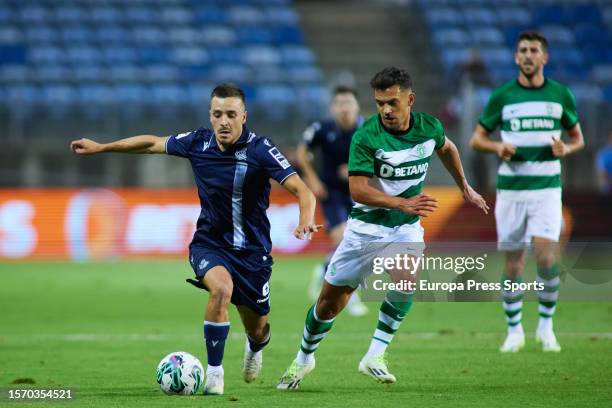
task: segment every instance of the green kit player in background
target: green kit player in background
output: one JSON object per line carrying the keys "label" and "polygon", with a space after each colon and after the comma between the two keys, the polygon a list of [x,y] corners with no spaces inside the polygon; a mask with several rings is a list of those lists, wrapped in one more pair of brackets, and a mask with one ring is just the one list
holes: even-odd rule
{"label": "green kit player in background", "polygon": [[[305,375],[315,368],[314,353],[323,339],[329,332],[337,315],[343,310],[352,294],[372,271],[372,258],[381,254],[392,256],[389,252],[394,245],[401,247],[401,251],[412,256],[420,256],[424,248],[424,232],[419,221],[419,216],[426,216],[437,207],[436,199],[421,192],[431,157],[435,151],[453,178],[467,201],[476,205],[486,213],[488,208],[483,198],[470,187],[464,175],[457,147],[446,137],[439,119],[425,113],[411,112],[415,99],[410,75],[404,70],[389,66],[376,74],[371,81],[378,113],[367,120],[352,138],[348,163],[350,192],[355,203],[352,209],[342,241],[331,258],[317,303],[308,310],[300,349],[296,358],[281,378],[277,389],[296,389]],[[377,325],[368,351],[357,366],[360,372],[384,383],[393,383],[397,379],[387,369],[384,353],[411,306],[414,291],[388,291],[380,307]],[[391,280],[396,283],[415,280],[415,270],[390,270]]]}
{"label": "green kit player in background", "polygon": [[[557,258],[557,245],[562,227],[561,172],[560,158],[576,152],[585,147],[574,97],[567,87],[544,77],[543,69],[548,59],[548,43],[545,37],[536,32],[524,32],[519,35],[515,56],[515,61],[519,69],[518,79],[506,83],[493,92],[472,137],[471,144],[474,149],[484,152],[495,153],[503,160],[498,170],[495,214],[499,249],[505,252],[505,269],[501,279],[520,282],[524,267],[526,246],[532,243],[537,265],[537,279],[545,288],[538,292],[540,317],[536,333],[536,341],[540,342],[544,351],[560,352],[561,348],[553,331],[552,318],[555,312],[560,280]],[[504,291],[502,295],[508,330],[506,340],[500,348],[500,352],[517,352],[524,346],[525,336],[521,322],[523,291]],[[501,126],[501,141],[492,141],[489,134]],[[562,128],[569,134],[569,143],[564,143],[561,139]]]}

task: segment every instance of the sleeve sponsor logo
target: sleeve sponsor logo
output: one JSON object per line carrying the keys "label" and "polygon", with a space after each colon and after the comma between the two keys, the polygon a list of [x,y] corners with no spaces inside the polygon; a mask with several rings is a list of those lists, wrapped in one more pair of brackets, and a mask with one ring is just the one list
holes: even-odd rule
{"label": "sleeve sponsor logo", "polygon": [[188,136],[193,132],[184,132],[186,133],[181,133],[175,136],[176,139],[180,139],[184,137]]}
{"label": "sleeve sponsor logo", "polygon": [[286,169],[290,167],[290,164],[280,151],[275,147],[272,148],[268,150],[268,152],[279,164],[283,169]]}

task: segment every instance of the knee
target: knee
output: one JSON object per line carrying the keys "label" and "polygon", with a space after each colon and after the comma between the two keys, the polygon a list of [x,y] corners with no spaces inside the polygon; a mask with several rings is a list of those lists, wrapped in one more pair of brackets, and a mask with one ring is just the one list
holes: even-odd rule
{"label": "knee", "polygon": [[266,340],[270,331],[270,327],[269,323],[265,322],[265,323],[257,325],[253,327],[249,327],[247,331],[248,337],[257,342],[262,342]]}
{"label": "knee", "polygon": [[216,306],[221,307],[221,306],[225,307],[230,302],[233,290],[233,285],[230,279],[226,282],[222,282],[210,289],[210,299],[212,303]]}
{"label": "knee", "polygon": [[536,262],[538,266],[547,269],[549,269],[555,264],[556,260],[555,254],[550,252],[543,252],[536,254]]}

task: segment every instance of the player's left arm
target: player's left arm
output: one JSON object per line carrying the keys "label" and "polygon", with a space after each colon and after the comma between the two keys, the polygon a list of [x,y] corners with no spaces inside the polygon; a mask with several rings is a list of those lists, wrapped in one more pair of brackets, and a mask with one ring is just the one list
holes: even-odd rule
{"label": "player's left arm", "polygon": [[311,191],[297,174],[293,174],[286,179],[282,184],[283,187],[298,199],[300,212],[299,223],[294,232],[294,236],[299,239],[310,239],[311,233],[316,232],[323,226],[314,224],[314,217],[316,205],[316,199],[314,195]]}
{"label": "player's left arm", "polygon": [[488,214],[489,207],[483,197],[474,190],[469,184],[465,176],[458,150],[455,144],[447,137],[445,137],[443,146],[436,150],[438,156],[455,181],[455,182],[461,191],[465,200],[477,206],[486,214]]}
{"label": "player's left arm", "polygon": [[567,143],[562,141],[560,138],[553,138],[552,143],[552,149],[554,156],[559,157],[563,157],[577,152],[583,149],[585,145],[584,140],[583,134],[581,128],[580,123],[576,123],[573,127],[567,130],[569,140]]}

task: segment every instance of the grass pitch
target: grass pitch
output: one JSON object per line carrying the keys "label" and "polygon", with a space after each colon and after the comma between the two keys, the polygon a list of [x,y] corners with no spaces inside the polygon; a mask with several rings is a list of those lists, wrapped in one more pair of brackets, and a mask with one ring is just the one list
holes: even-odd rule
{"label": "grass pitch", "polygon": [[[501,355],[497,350],[504,337],[505,326],[500,303],[416,303],[389,348],[389,368],[398,378],[398,383],[388,386],[377,384],[357,372],[357,365],[367,347],[377,319],[378,303],[370,303],[370,314],[358,319],[342,314],[316,354],[317,368],[303,382],[298,392],[282,392],[275,390],[276,381],[297,353],[308,301],[305,290],[317,258],[276,259],[271,287],[272,342],[264,353],[264,370],[257,382],[245,385],[240,376],[244,337],[237,313],[231,312],[232,327],[225,354],[225,396],[168,397],[161,392],[155,381],[155,369],[160,359],[170,351],[187,350],[206,362],[202,333],[203,310],[207,295],[183,281],[192,274],[186,261],[164,261],[79,264],[39,262],[27,263],[5,263],[0,265],[0,388],[6,397],[6,388],[72,388],[75,399],[71,402],[8,403],[0,400],[0,405],[12,406],[125,407],[209,406],[222,407],[330,407],[334,406],[453,407],[511,407],[612,406],[612,303],[560,303],[554,325],[564,352],[557,354],[543,354],[532,339],[537,317],[537,303],[524,304],[524,326],[528,333],[526,349],[515,355]],[[31,380],[34,384],[14,384]]]}

